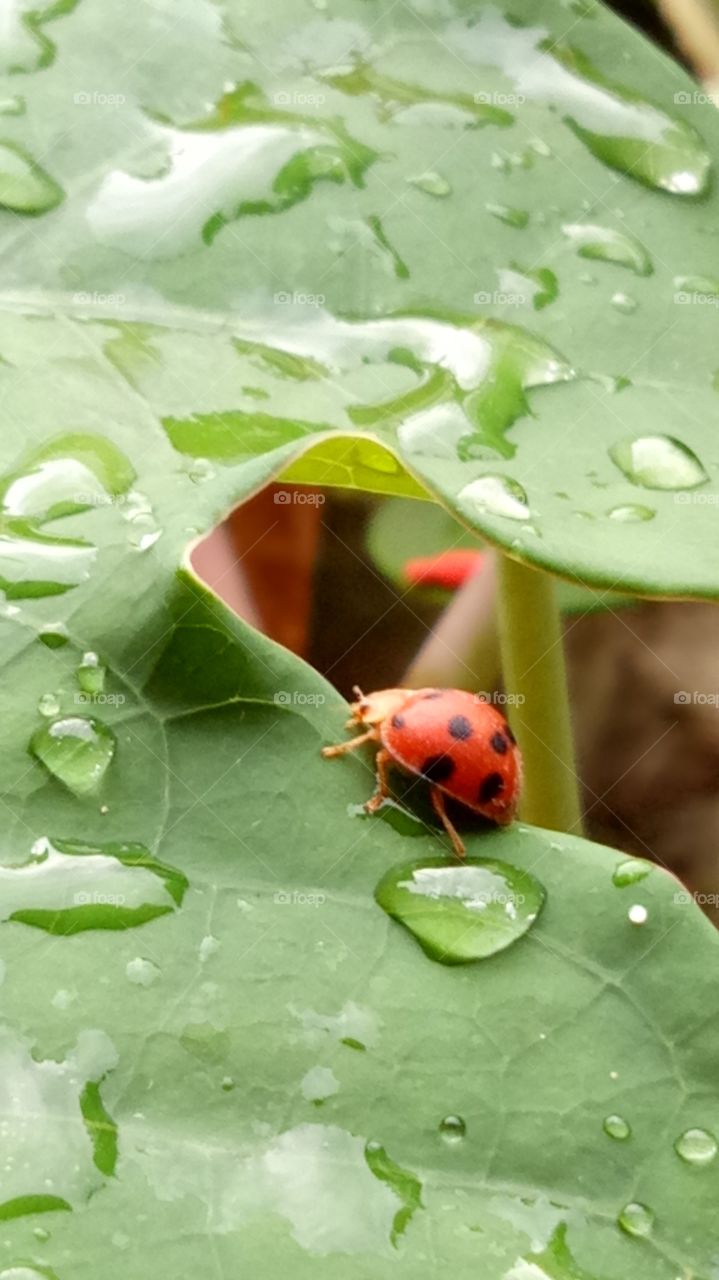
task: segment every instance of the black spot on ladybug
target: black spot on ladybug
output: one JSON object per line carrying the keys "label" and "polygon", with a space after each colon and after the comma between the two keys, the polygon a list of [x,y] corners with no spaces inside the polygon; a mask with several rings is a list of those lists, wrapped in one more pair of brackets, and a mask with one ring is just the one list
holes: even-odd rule
{"label": "black spot on ladybug", "polygon": [[479,789],[478,798],[480,804],[487,804],[497,798],[504,788],[504,781],[502,777],[499,773],[495,772],[486,776]]}
{"label": "black spot on ladybug", "polygon": [[472,726],[468,718],[462,715],[455,715],[449,720],[448,729],[450,736],[458,740],[466,740],[472,737],[473,731]]}
{"label": "black spot on ladybug", "polygon": [[453,760],[446,754],[427,757],[422,764],[419,771],[421,775],[431,782],[438,783],[442,783],[446,781],[451,777],[455,770],[455,766]]}
{"label": "black spot on ladybug", "polygon": [[508,743],[507,739],[502,732],[496,732],[492,737],[489,744],[496,753],[502,755],[506,753],[508,749]]}
{"label": "black spot on ladybug", "polygon": [[422,700],[433,700],[441,697],[445,694],[443,690],[432,690],[425,694],[424,693]]}
{"label": "black spot on ladybug", "polygon": [[402,729],[405,725],[405,718],[400,714],[394,714],[391,718],[391,724],[393,728],[398,729]]}

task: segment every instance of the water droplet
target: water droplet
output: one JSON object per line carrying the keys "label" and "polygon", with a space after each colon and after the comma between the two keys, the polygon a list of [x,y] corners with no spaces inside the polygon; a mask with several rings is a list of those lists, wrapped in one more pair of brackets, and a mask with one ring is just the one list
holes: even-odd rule
{"label": "water droplet", "polygon": [[702,1167],[711,1163],[715,1158],[719,1149],[716,1138],[709,1131],[699,1128],[689,1128],[675,1141],[675,1149],[678,1155],[687,1163],[696,1167]]}
{"label": "water droplet", "polygon": [[200,484],[205,483],[214,478],[215,473],[214,469],[208,459],[199,457],[192,460],[188,468],[188,474],[193,483]]}
{"label": "water droplet", "polygon": [[141,957],[137,957],[127,963],[125,971],[128,979],[131,983],[145,987],[152,985],[160,975],[160,970],[158,966],[151,961]]}
{"label": "water droplet", "polygon": [[457,499],[458,506],[463,513],[471,518],[477,514],[497,516],[515,520],[529,520],[530,514],[526,492],[518,482],[502,475],[485,475],[471,482],[462,489]]}
{"label": "water droplet", "polygon": [[219,940],[212,935],[206,935],[201,941],[199,949],[199,959],[203,965],[213,955],[219,951],[221,944]]}
{"label": "water droplet", "polygon": [[695,488],[708,480],[708,475],[695,453],[679,440],[665,435],[654,435],[619,441],[610,448],[609,455],[612,460],[632,483],[651,489],[664,490],[679,490]]}
{"label": "water droplet", "polygon": [[622,523],[643,522],[653,519],[656,513],[653,509],[641,504],[623,504],[612,508],[608,513],[610,518]]}
{"label": "water droplet", "polygon": [[649,1207],[639,1202],[630,1202],[621,1211],[618,1218],[618,1224],[623,1231],[632,1237],[647,1237],[651,1234],[654,1223],[654,1214]]}
{"label": "water droplet", "polygon": [[488,202],[485,206],[486,210],[493,216],[504,223],[518,229],[522,229],[526,228],[529,222],[529,212],[525,210],[499,203]]}
{"label": "water droplet", "polygon": [[623,232],[595,225],[581,224],[563,224],[562,229],[563,234],[570,239],[577,249],[578,255],[584,258],[602,261],[626,267],[642,277],[652,274],[653,268],[651,259],[646,249],[639,241]]}
{"label": "water droplet", "polygon": [[376,886],[375,897],[386,912],[412,932],[428,956],[445,964],[464,963],[493,955],[511,945],[532,927],[544,901],[545,889],[535,877],[506,863],[487,859],[468,859],[459,866],[438,858],[405,864],[391,869]]}
{"label": "water droplet", "polygon": [[[17,921],[62,937],[93,929],[124,929],[142,924],[171,912],[181,905],[188,883],[182,872],[153,858],[143,845],[128,843],[89,844],[76,841],[43,838],[35,843],[30,860],[18,865],[0,867],[0,914],[2,919]],[[65,1008],[63,993],[57,992],[52,1002],[57,1008]]]}
{"label": "water droplet", "polygon": [[38,638],[47,648],[54,649],[63,647],[69,642],[69,636],[66,629],[62,623],[56,623],[51,626],[43,627],[38,634]]}
{"label": "water droplet", "polygon": [[63,1011],[70,1007],[77,1000],[77,992],[62,988],[58,990],[53,996],[51,1002],[52,1006],[58,1010]]}
{"label": "water droplet", "polygon": [[643,904],[633,904],[628,911],[628,919],[633,925],[640,926],[644,925],[647,921],[648,917],[648,910]]}
{"label": "water droplet", "polygon": [[419,175],[409,178],[408,182],[427,194],[437,197],[445,197],[451,193],[451,184],[443,177],[434,171],[427,171]]}
{"label": "water droplet", "polygon": [[460,1116],[454,1115],[448,1115],[443,1118],[439,1126],[439,1131],[444,1141],[449,1145],[454,1145],[462,1141],[466,1133],[466,1125],[464,1121]]}
{"label": "water droplet", "polygon": [[612,305],[619,311],[626,314],[629,314],[635,311],[638,305],[636,299],[621,291],[613,293],[611,300]]}
{"label": "water droplet", "polygon": [[0,205],[17,213],[42,214],[54,208],[63,200],[62,188],[32,158],[22,147],[5,142],[0,142]]}
{"label": "water droplet", "polygon": [[116,744],[115,736],[109,728],[97,719],[78,716],[70,716],[55,720],[35,731],[30,742],[30,750],[51,774],[77,795],[87,795],[96,790],[103,778],[113,758]]}
{"label": "water droplet", "polygon": [[330,1067],[315,1066],[306,1073],[301,1082],[301,1091],[304,1098],[311,1102],[321,1102],[337,1093],[339,1089],[339,1083]]}
{"label": "water droplet", "polygon": [[641,859],[627,859],[619,864],[615,869],[612,876],[613,884],[618,887],[625,887],[636,883],[644,879],[652,869],[652,864]]}
{"label": "water droplet", "polygon": [[50,717],[54,717],[58,714],[60,707],[59,701],[54,694],[47,692],[42,695],[38,702],[38,710],[43,716]]}
{"label": "water droplet", "polygon": [[107,174],[86,216],[96,240],[137,258],[167,259],[208,244],[230,222],[243,216],[278,213],[308,198],[318,182],[349,183],[357,187],[378,155],[346,132],[340,120],[306,116],[268,102],[257,87],[248,81],[228,90],[208,115],[183,127],[158,126],[157,138],[166,146],[167,161],[160,171],[148,177],[116,169]]}
{"label": "water droplet", "polygon": [[668,114],[662,108],[615,83],[594,67],[585,53],[537,26],[515,26],[491,7],[470,25],[458,20],[447,27],[443,39],[466,63],[495,66],[509,77],[515,90],[531,101],[545,102],[556,109],[562,120],[589,151],[604,164],[649,187],[685,197],[698,197],[708,189],[712,161],[700,133],[684,118]]}
{"label": "water droplet", "polygon": [[500,294],[509,295],[509,301],[516,306],[517,301],[530,302],[535,310],[539,310],[555,301],[559,294],[559,284],[557,276],[551,269],[542,267],[530,268],[523,268],[513,263],[510,269],[500,269],[499,276]]}
{"label": "water droplet", "polygon": [[231,1092],[235,1087],[235,1083],[234,1079],[230,1076],[224,1076],[221,1082],[221,1089],[225,1092]]}
{"label": "water droplet", "polygon": [[357,62],[348,70],[326,72],[322,77],[335,88],[351,96],[369,95],[380,103],[380,114],[383,119],[392,118],[398,123],[442,125],[459,128],[475,127],[486,124],[505,126],[513,125],[514,119],[510,112],[486,100],[484,96],[464,93],[434,92],[425,85],[417,85],[390,77],[377,70],[369,62]]}
{"label": "water droplet", "polygon": [[615,1114],[611,1114],[604,1119],[603,1126],[605,1133],[610,1137],[616,1140],[623,1141],[627,1139],[631,1136],[631,1128],[627,1121],[619,1115]]}
{"label": "water droplet", "polygon": [[105,681],[105,668],[100,664],[98,656],[95,652],[89,651],[84,653],[81,662],[76,671],[76,679],[81,690],[90,695],[96,695],[103,692]]}
{"label": "water droplet", "polygon": [[674,280],[675,288],[681,293],[692,295],[690,299],[682,299],[682,301],[691,300],[700,301],[715,301],[719,296],[719,279],[712,277],[696,275],[697,276],[677,276]]}

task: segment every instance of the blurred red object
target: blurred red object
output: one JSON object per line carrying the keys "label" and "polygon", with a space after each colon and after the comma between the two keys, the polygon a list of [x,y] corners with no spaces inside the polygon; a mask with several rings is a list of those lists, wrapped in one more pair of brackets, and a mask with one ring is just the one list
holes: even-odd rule
{"label": "blurred red object", "polygon": [[481,571],[484,558],[483,553],[467,549],[458,549],[444,552],[433,556],[413,558],[405,562],[403,573],[409,585],[435,587],[454,592],[470,578]]}

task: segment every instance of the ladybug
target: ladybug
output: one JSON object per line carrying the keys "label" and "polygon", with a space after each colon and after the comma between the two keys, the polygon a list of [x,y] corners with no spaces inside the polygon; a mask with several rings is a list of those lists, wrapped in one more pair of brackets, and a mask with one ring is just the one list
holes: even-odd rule
{"label": "ladybug", "polygon": [[364,731],[346,742],[322,748],[324,758],[342,755],[369,741],[381,745],[376,757],[377,790],[365,805],[366,812],[375,812],[390,794],[387,776],[388,765],[429,781],[432,805],[447,831],[457,857],[465,857],[465,847],[446,812],[445,795],[501,825],[509,824],[515,816],[522,782],[522,758],[504,714],[491,704],[466,690],[427,688],[416,690],[400,688],[385,689],[365,696],[357,686],[347,727],[361,727]]}

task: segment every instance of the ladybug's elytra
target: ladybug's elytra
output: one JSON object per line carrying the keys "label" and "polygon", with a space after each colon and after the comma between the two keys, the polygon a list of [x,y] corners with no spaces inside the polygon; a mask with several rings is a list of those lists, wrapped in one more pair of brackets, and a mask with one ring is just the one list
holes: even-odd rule
{"label": "ladybug's elytra", "polygon": [[458,857],[465,857],[465,847],[446,812],[445,795],[503,826],[511,822],[516,812],[522,780],[522,758],[504,714],[491,704],[468,691],[428,688],[417,690],[398,688],[382,690],[366,696],[355,686],[356,701],[351,704],[352,715],[346,727],[361,727],[364,731],[349,741],[321,749],[324,757],[341,755],[371,741],[381,745],[376,757],[377,790],[364,807],[374,813],[390,794],[386,772],[390,765],[429,781],[431,801],[448,834]]}

